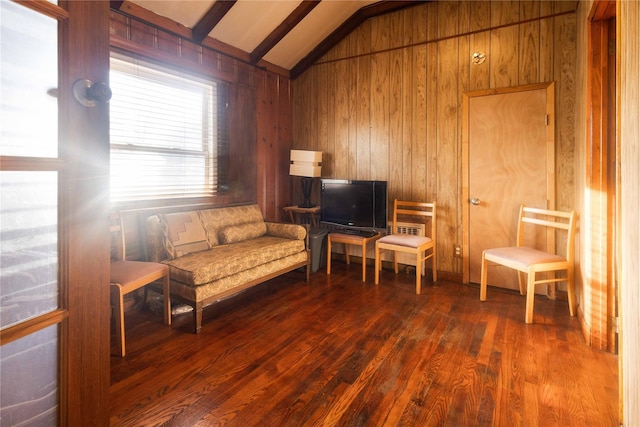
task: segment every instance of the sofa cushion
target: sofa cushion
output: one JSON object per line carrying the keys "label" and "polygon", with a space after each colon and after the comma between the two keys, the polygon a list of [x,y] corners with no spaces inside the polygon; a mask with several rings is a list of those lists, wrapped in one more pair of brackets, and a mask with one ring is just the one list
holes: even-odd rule
{"label": "sofa cushion", "polygon": [[171,279],[191,285],[198,286],[250,269],[258,265],[286,257],[293,254],[304,252],[305,248],[303,240],[294,240],[266,235],[260,237],[235,243],[216,246],[206,251],[194,253],[175,259],[162,261],[169,266]]}
{"label": "sofa cushion", "polygon": [[145,242],[145,251],[147,258],[145,260],[153,262],[159,262],[167,258],[167,254],[164,245],[164,236],[162,224],[158,215],[152,215],[145,220],[145,233],[146,237]]}
{"label": "sofa cushion", "polygon": [[200,216],[204,227],[207,234],[207,238],[211,247],[215,246],[219,244],[219,235],[222,230],[228,227],[250,223],[263,222],[262,214],[258,205],[248,205],[244,206],[237,206],[207,209],[199,211]]}
{"label": "sofa cushion", "polygon": [[302,263],[307,260],[307,255],[305,251],[256,266],[252,268],[200,286],[194,286],[171,279],[171,293],[181,297],[189,301],[202,301],[222,294],[223,295],[236,289],[240,290],[244,288],[246,283],[260,279],[280,271],[294,264]]}
{"label": "sofa cushion", "polygon": [[169,258],[175,258],[196,252],[207,250],[210,248],[204,228],[199,215],[197,211],[166,214],[159,215],[163,233],[165,250]]}
{"label": "sofa cushion", "polygon": [[220,231],[219,240],[221,244],[229,244],[259,237],[265,234],[267,230],[266,224],[261,221],[260,222],[246,223],[248,224],[230,226],[225,228]]}
{"label": "sofa cushion", "polygon": [[307,232],[306,228],[300,225],[287,223],[282,223],[266,222],[267,232],[266,234],[279,237],[301,240],[305,239]]}

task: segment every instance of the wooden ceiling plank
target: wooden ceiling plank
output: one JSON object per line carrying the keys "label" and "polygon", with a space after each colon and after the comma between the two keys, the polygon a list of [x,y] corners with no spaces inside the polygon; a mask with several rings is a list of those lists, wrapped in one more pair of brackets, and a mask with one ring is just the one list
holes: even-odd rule
{"label": "wooden ceiling plank", "polygon": [[321,42],[306,56],[295,65],[291,70],[291,78],[295,79],[298,77],[341,40],[357,27],[365,21],[370,18],[380,15],[393,12],[404,8],[414,6],[422,2],[427,2],[432,0],[421,0],[419,1],[412,0],[408,1],[383,1],[361,8],[348,19]]}
{"label": "wooden ceiling plank", "polygon": [[281,40],[320,3],[320,0],[303,0],[293,12],[286,17],[284,21],[269,34],[250,54],[250,60],[252,64],[255,64]]}
{"label": "wooden ceiling plank", "polygon": [[149,24],[155,27],[163,29],[173,34],[184,38],[191,39],[192,37],[192,30],[189,28],[169,18],[157,14],[139,6],[131,1],[125,0],[120,5],[119,9],[112,9],[128,16]]}
{"label": "wooden ceiling plank", "polygon": [[198,23],[194,26],[192,31],[193,35],[193,41],[198,44],[201,43],[235,4],[237,0],[217,0]]}

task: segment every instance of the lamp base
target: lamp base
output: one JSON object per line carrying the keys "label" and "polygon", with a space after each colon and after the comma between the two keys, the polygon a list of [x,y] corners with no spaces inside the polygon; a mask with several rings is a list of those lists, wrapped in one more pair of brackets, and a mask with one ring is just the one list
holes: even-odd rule
{"label": "lamp base", "polygon": [[301,181],[304,200],[303,204],[299,205],[300,208],[312,208],[316,206],[310,202],[310,198],[313,182],[313,178],[309,177],[302,177]]}

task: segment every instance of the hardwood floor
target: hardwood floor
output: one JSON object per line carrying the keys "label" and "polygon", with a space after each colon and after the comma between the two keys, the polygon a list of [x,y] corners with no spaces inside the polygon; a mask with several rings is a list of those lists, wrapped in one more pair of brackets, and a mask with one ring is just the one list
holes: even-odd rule
{"label": "hardwood floor", "polygon": [[305,285],[303,273],[293,272],[206,309],[201,335],[191,334],[191,313],[175,316],[173,327],[163,326],[161,315],[147,310],[133,310],[126,315],[127,357],[111,357],[111,426],[300,426],[304,425],[355,426],[401,425],[406,426],[618,426],[617,356],[588,348],[584,341],[576,319],[569,316],[567,304],[537,297],[533,325],[524,324],[525,299],[517,294],[489,289],[487,302],[479,302],[479,288],[443,281],[433,284],[425,279],[422,295],[415,295],[415,276],[382,271],[380,286],[361,282],[361,265],[333,262],[331,277],[320,271],[312,275],[311,283]]}

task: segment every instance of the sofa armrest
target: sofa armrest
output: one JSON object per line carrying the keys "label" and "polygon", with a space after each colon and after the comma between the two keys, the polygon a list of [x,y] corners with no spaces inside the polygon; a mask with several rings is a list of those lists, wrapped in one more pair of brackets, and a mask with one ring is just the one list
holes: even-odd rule
{"label": "sofa armrest", "polygon": [[307,235],[307,231],[305,227],[301,225],[286,223],[265,222],[267,229],[267,235],[268,235],[296,240],[304,240]]}
{"label": "sofa armrest", "polygon": [[165,248],[163,243],[162,228],[158,215],[152,215],[147,217],[144,225],[145,229],[145,238],[144,242],[145,246],[145,260],[153,262],[160,262],[167,259]]}

